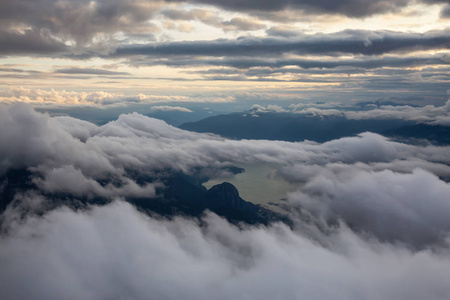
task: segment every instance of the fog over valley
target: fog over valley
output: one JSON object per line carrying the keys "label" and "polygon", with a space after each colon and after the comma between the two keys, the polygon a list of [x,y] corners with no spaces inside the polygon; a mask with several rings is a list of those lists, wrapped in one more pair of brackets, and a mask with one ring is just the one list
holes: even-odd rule
{"label": "fog over valley", "polygon": [[[0,120],[1,126],[2,206],[0,259],[2,263],[0,288],[8,298],[28,298],[51,299],[69,295],[84,299],[129,297],[139,299],[161,295],[171,298],[204,298],[221,299],[231,297],[294,298],[301,294],[310,297],[367,298],[419,299],[429,295],[436,299],[445,299],[449,293],[445,277],[438,275],[450,267],[447,263],[450,203],[450,158],[448,146],[403,143],[369,132],[319,143],[309,141],[295,142],[260,140],[231,140],[217,135],[184,131],[159,120],[136,114],[121,115],[118,119],[101,126],[69,117],[54,117],[34,111],[31,107],[21,104],[2,108]],[[202,183],[215,178],[237,178],[243,170],[235,166],[272,164],[275,175],[297,189],[286,192],[285,200],[273,199],[279,209],[270,210],[270,205],[258,206],[242,199],[232,184],[219,184],[206,190]],[[265,185],[277,179],[265,178]],[[30,283],[19,289],[24,280]],[[37,273],[47,275],[34,278]]]}

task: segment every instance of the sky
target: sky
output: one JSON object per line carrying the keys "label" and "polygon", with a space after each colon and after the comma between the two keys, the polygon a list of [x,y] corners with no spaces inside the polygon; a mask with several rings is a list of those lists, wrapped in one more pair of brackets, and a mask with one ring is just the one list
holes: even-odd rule
{"label": "sky", "polygon": [[317,1],[303,0],[259,1],[233,1],[211,0],[185,1],[109,0],[89,1],[23,0],[11,1],[3,0],[0,4],[0,102],[27,102],[39,106],[57,105],[90,106],[147,104],[177,102],[233,103],[236,111],[241,103],[269,101],[284,103],[298,103],[324,101],[351,103],[366,101],[383,101],[417,105],[442,105],[448,100],[450,3],[444,0],[374,0]]}

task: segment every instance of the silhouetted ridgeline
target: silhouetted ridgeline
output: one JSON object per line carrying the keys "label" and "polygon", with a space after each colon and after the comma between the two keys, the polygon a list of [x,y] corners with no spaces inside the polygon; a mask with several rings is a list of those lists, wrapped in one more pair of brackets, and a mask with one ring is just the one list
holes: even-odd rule
{"label": "silhouetted ridgeline", "polygon": [[408,139],[425,139],[435,144],[444,145],[450,144],[450,127],[437,125],[417,124],[413,122],[396,119],[392,120],[370,119],[354,120],[339,116],[315,116],[302,114],[265,112],[255,116],[249,113],[236,113],[209,117],[199,121],[182,124],[179,128],[196,132],[208,132],[218,134],[224,137],[236,139],[259,139],[293,141],[309,140],[319,142],[324,142],[348,136],[353,136],[360,133],[368,131],[395,138]]}

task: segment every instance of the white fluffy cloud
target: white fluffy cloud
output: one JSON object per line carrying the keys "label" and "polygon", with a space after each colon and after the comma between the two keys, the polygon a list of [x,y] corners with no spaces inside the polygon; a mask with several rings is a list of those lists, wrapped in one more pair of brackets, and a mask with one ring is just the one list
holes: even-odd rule
{"label": "white fluffy cloud", "polygon": [[409,174],[395,173],[389,170],[378,172],[346,169],[348,170],[336,174],[322,173],[313,178],[300,190],[290,195],[290,201],[297,204],[320,219],[329,222],[342,220],[357,230],[371,234],[382,240],[406,242],[415,246],[420,246],[436,242],[447,236],[450,231],[450,223],[447,218],[450,213],[450,184],[425,171],[418,169]]}
{"label": "white fluffy cloud", "polygon": [[[283,177],[292,182],[305,182],[315,174],[348,168],[380,171],[387,169],[403,173],[410,173],[418,167],[443,177],[450,178],[450,172],[446,166],[450,163],[449,147],[422,146],[414,146],[390,141],[380,135],[365,133],[355,137],[344,138],[321,144],[306,142],[295,143],[278,141],[252,140],[228,140],[213,135],[188,132],[171,126],[160,120],[150,118],[137,114],[121,115],[117,120],[102,126],[98,126],[68,117],[53,117],[35,112],[27,105],[13,105],[0,110],[0,126],[2,133],[0,137],[0,164],[4,172],[11,168],[27,168],[40,176],[35,182],[44,190],[55,191],[73,190],[72,181],[87,188],[82,191],[100,192],[95,181],[113,178],[125,186],[135,186],[130,180],[129,171],[152,175],[163,170],[181,171],[188,174],[194,169],[217,169],[237,163],[267,162],[277,164]],[[121,192],[115,190],[109,195],[124,196]]]}
{"label": "white fluffy cloud", "polygon": [[301,299],[306,298],[329,299],[448,299],[450,292],[445,276],[450,270],[447,247],[436,252],[430,250],[413,252],[405,248],[363,239],[344,227],[327,236],[321,235],[314,240],[281,224],[265,227],[246,227],[240,229],[210,213],[204,220],[206,224],[200,227],[195,220],[177,218],[171,221],[154,219],[144,216],[129,205],[122,202],[117,202],[107,206],[94,208],[88,212],[74,212],[67,209],[62,209],[48,213],[44,218],[29,218],[25,223],[12,227],[9,236],[1,238],[0,250],[1,276],[0,286],[3,296],[9,299],[150,299]]}
{"label": "white fluffy cloud", "polygon": [[[448,237],[450,230],[450,185],[442,179],[450,177],[450,147],[408,145],[391,141],[377,134],[367,133],[324,143],[253,140],[229,140],[214,135],[189,132],[170,126],[162,121],[135,114],[121,115],[117,120],[101,126],[67,117],[50,117],[22,104],[0,108],[0,165],[3,172],[13,169],[27,168],[37,189],[16,195],[16,202],[28,210],[40,212],[41,216],[14,217],[25,210],[9,208],[1,216],[5,230],[0,239],[0,290],[9,299],[58,299],[70,297],[78,299],[146,299],[151,298],[180,299],[295,299],[300,298],[343,299],[448,299],[450,294],[445,275],[450,271]],[[154,179],[175,172],[192,173],[195,168],[211,174],[231,164],[269,162],[277,166],[279,175],[298,186],[298,190],[288,195],[286,206],[294,223],[293,230],[282,224],[236,227],[210,213],[202,220],[177,218],[170,220],[145,216],[123,201],[76,212],[64,207],[45,213],[46,195],[63,193],[66,197],[100,197],[112,199],[132,197],[153,197],[159,184],[157,180],[138,185],[132,174],[147,175]]]}
{"label": "white fluffy cloud", "polygon": [[[347,224],[358,223],[358,227],[385,240],[390,229],[390,238],[418,245],[427,244],[426,238],[436,241],[440,232],[446,233],[450,224],[442,217],[439,224],[431,216],[423,217],[425,200],[430,206],[426,209],[445,212],[448,199],[448,184],[439,178],[450,179],[450,147],[416,146],[391,141],[377,134],[364,133],[356,137],[343,138],[325,143],[268,141],[264,140],[228,140],[214,135],[189,132],[168,125],[162,121],[137,114],[121,115],[117,120],[101,126],[67,117],[51,117],[36,112],[26,105],[13,105],[0,110],[0,153],[2,170],[26,168],[33,173],[33,181],[41,191],[48,193],[64,193],[75,196],[98,197],[113,199],[120,197],[154,197],[159,176],[168,176],[172,172],[181,172],[189,174],[196,170],[212,176],[219,173],[221,168],[234,164],[263,162],[276,164],[279,176],[299,186],[299,191],[291,197],[293,203],[300,203],[305,210],[325,220],[342,218]],[[420,230],[412,230],[413,226],[406,226],[411,235],[393,229],[399,220],[421,225]],[[415,213],[423,218],[418,223],[416,217],[402,215],[399,211],[415,208]],[[152,178],[151,182],[138,184],[133,177],[137,174]],[[386,229],[381,230],[373,224],[384,220]],[[373,215],[374,219],[357,217],[358,213]],[[376,214],[371,212],[372,207],[385,207]],[[416,186],[422,193],[411,193]],[[359,182],[364,177],[367,184]],[[357,191],[356,186],[366,189]]]}

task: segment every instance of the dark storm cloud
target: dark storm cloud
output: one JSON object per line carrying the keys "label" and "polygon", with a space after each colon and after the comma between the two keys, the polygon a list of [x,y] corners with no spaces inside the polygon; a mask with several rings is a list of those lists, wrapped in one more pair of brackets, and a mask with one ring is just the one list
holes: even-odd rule
{"label": "dark storm cloud", "polygon": [[430,31],[423,34],[413,33],[404,33],[389,31],[346,30],[340,32],[327,35],[322,34],[306,35],[297,40],[276,38],[241,37],[235,40],[222,39],[211,41],[191,41],[164,43],[155,43],[144,45],[135,45],[119,47],[112,56],[125,56],[144,55],[150,57],[191,56],[227,56],[279,56],[288,53],[302,55],[332,55],[347,54],[378,55],[396,52],[450,48],[450,36],[448,31]]}

